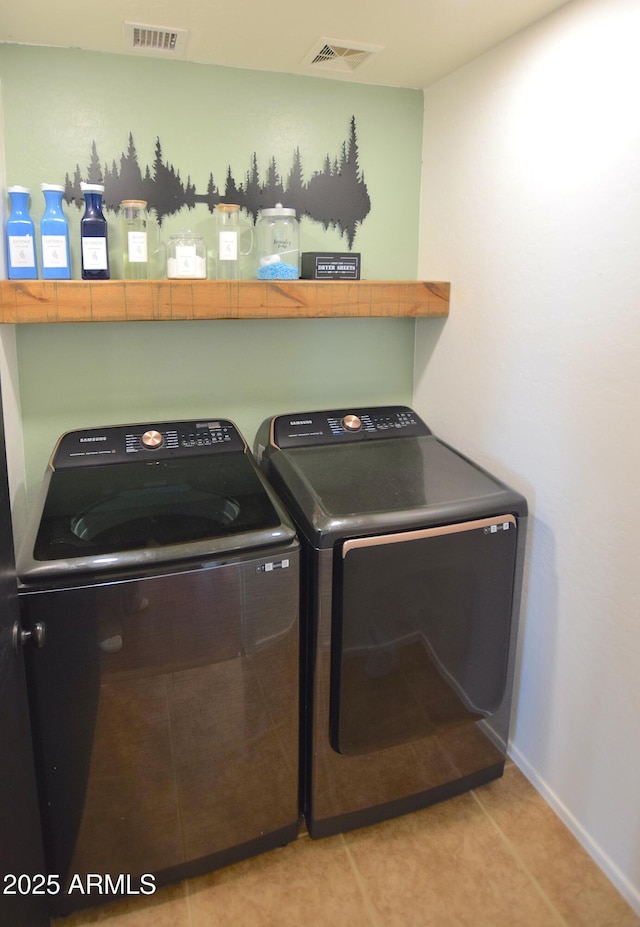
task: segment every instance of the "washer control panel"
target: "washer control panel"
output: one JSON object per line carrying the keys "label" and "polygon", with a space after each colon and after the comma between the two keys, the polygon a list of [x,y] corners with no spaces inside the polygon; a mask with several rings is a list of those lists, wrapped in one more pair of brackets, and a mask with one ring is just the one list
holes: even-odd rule
{"label": "washer control panel", "polygon": [[335,410],[277,416],[272,422],[272,444],[280,449],[376,439],[425,436],[431,434],[430,430],[414,411],[404,406],[387,406],[352,409]]}
{"label": "washer control panel", "polygon": [[186,421],[113,426],[69,432],[61,437],[51,458],[51,467],[55,470],[66,468],[125,462],[222,453],[245,453],[246,444],[236,426],[228,420],[212,419],[199,421]]}

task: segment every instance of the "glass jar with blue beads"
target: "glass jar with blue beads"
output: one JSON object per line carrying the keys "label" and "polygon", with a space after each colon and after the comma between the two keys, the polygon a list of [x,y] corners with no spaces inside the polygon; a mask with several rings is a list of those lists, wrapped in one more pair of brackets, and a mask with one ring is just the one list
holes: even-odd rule
{"label": "glass jar with blue beads", "polygon": [[278,202],[275,207],[261,209],[259,218],[256,224],[258,263],[257,278],[263,280],[276,280],[299,279],[299,228],[295,209],[285,207]]}

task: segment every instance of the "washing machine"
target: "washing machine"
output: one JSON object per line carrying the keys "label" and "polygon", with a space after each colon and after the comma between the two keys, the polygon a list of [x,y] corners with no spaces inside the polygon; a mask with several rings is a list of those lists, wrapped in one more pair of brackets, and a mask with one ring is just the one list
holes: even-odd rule
{"label": "washing machine", "polygon": [[527,514],[526,499],[434,435],[414,411],[407,407],[389,406],[281,414],[264,422],[258,431],[253,452],[296,523],[302,544],[302,805],[311,837],[321,837],[389,818],[440,801],[501,776],[504,767],[511,701],[518,609],[521,590]]}
{"label": "washing machine", "polygon": [[24,646],[48,874],[58,879],[61,891],[48,895],[55,916],[122,895],[150,894],[160,884],[189,877],[286,843],[296,836],[299,822],[298,778],[299,547],[294,526],[257,467],[241,433],[233,423],[221,418],[94,428],[64,434],[54,449],[18,560],[21,637],[44,646]]}

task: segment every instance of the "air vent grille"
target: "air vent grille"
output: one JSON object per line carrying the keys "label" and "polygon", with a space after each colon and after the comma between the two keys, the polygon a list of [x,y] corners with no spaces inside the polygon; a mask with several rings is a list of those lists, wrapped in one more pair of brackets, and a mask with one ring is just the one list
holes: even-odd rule
{"label": "air vent grille", "polygon": [[329,45],[325,44],[319,52],[315,56],[311,62],[312,65],[322,63],[327,61],[331,61],[337,57],[337,52]]}
{"label": "air vent grille", "polygon": [[321,38],[314,46],[302,62],[312,68],[323,68],[338,71],[347,72],[354,71],[368,60],[375,53],[381,50],[382,46],[365,45],[345,40],[336,40]]}
{"label": "air vent grille", "polygon": [[188,34],[188,30],[151,25],[125,22],[124,26],[125,44],[128,51],[138,54],[157,55],[175,57],[183,57]]}

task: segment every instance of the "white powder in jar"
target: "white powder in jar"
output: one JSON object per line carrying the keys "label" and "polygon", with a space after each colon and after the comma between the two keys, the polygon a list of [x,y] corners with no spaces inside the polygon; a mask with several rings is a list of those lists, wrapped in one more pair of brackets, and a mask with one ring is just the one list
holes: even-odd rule
{"label": "white powder in jar", "polygon": [[180,248],[175,250],[182,252],[175,257],[169,257],[167,261],[167,278],[172,279],[181,278],[206,279],[207,275],[207,263],[205,258],[196,254],[194,248],[192,253],[186,253],[188,248]]}

